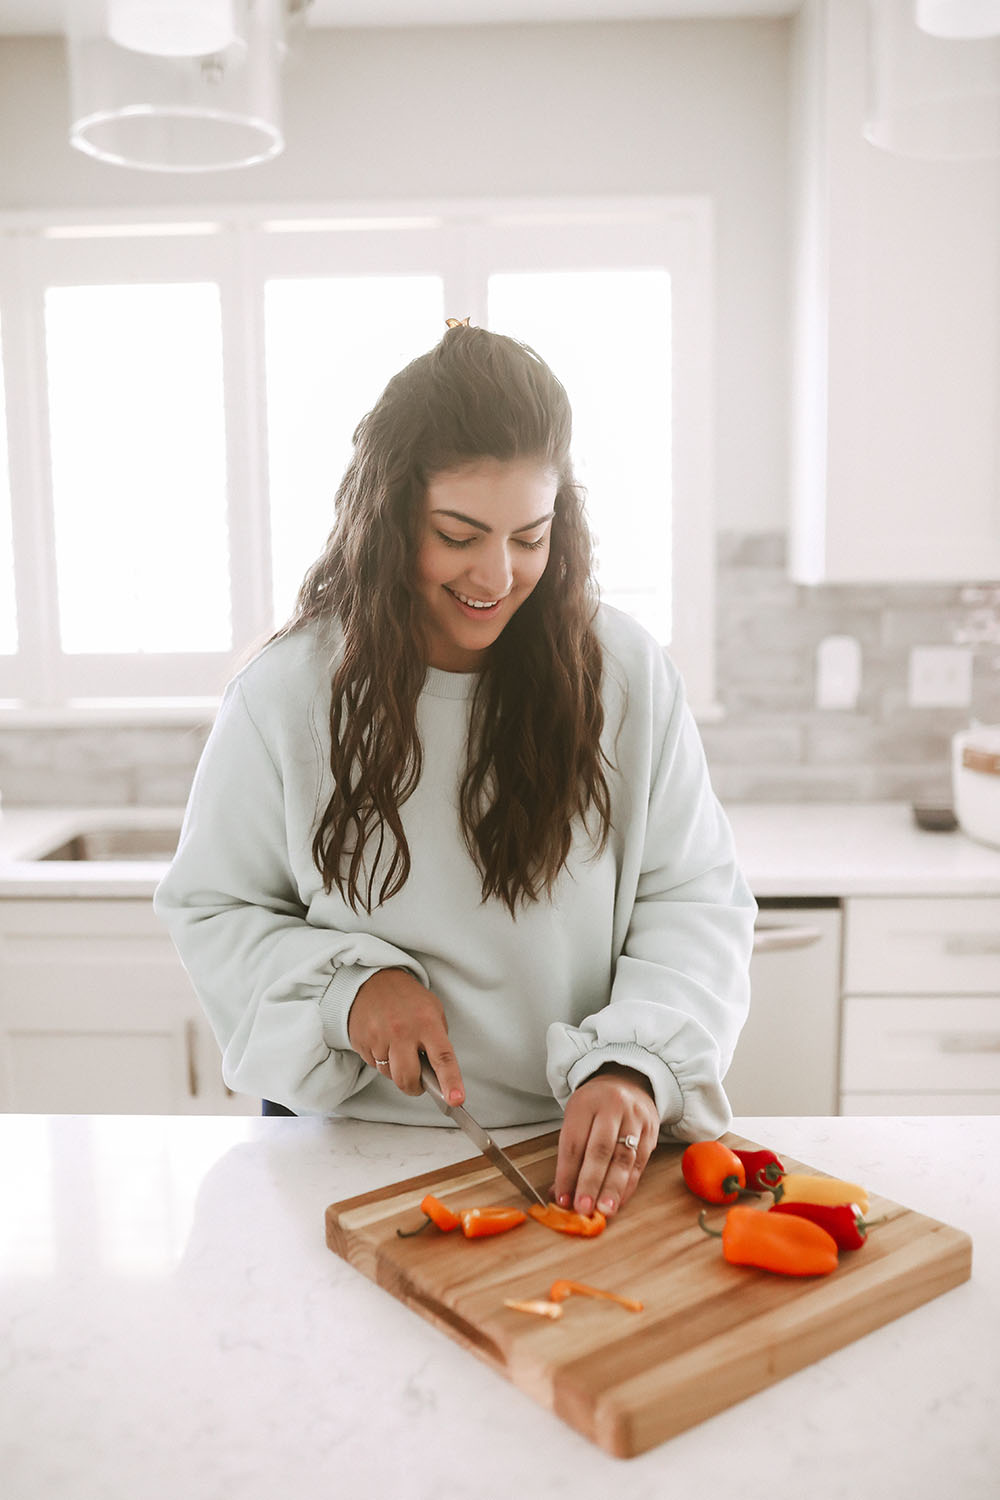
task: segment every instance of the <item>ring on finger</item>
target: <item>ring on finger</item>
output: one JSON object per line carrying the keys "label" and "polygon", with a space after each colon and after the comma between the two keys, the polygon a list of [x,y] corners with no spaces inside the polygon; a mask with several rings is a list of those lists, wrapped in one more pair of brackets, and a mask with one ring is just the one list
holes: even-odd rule
{"label": "ring on finger", "polygon": [[376,1067],[385,1067],[389,1066],[389,1059],[387,1058],[383,1059],[373,1058],[373,1062]]}
{"label": "ring on finger", "polygon": [[633,1152],[637,1151],[639,1143],[639,1136],[634,1134],[627,1134],[618,1138],[617,1144],[622,1145]]}

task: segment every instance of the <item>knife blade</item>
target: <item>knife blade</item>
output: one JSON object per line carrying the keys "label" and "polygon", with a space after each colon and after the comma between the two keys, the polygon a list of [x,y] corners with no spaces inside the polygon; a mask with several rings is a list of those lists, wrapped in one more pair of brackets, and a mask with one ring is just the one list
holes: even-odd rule
{"label": "knife blade", "polygon": [[421,1078],[424,1088],[441,1111],[456,1122],[477,1147],[524,1196],[544,1207],[548,1202],[520,1171],[511,1159],[495,1142],[490,1135],[463,1106],[450,1105],[443,1095],[434,1072],[426,1057],[421,1057]]}

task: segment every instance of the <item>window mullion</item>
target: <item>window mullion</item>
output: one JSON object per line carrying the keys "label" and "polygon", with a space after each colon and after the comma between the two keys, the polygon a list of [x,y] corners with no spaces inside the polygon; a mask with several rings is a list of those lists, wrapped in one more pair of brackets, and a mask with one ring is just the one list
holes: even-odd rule
{"label": "window mullion", "polygon": [[15,582],[18,617],[19,651],[18,695],[39,705],[58,701],[62,690],[57,664],[60,652],[57,578],[48,423],[48,394],[45,345],[44,283],[36,272],[35,235],[24,231],[10,236],[13,281],[18,295],[4,300],[3,333]]}
{"label": "window mullion", "polygon": [[258,233],[248,227],[236,226],[228,234],[232,274],[222,285],[223,356],[226,410],[227,500],[230,547],[230,578],[234,648],[239,652],[273,629],[265,350],[264,335],[263,280],[256,252]]}

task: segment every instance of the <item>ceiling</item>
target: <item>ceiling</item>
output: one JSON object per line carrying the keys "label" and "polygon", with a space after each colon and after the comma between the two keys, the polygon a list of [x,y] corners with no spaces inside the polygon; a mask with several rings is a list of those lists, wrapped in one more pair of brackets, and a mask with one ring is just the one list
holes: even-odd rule
{"label": "ceiling", "polygon": [[[393,26],[519,22],[619,21],[663,19],[714,19],[788,16],[798,10],[801,0],[312,0],[307,16],[309,27],[360,26]],[[29,35],[61,33],[66,4],[77,0],[0,0],[0,35]]]}

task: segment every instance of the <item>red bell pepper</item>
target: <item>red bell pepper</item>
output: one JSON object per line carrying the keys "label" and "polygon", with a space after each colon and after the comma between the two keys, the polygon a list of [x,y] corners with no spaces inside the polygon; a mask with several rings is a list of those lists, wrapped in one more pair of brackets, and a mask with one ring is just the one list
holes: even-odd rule
{"label": "red bell pepper", "polygon": [[833,1237],[839,1249],[858,1249],[865,1243],[868,1230],[875,1225],[884,1222],[884,1218],[866,1221],[855,1204],[845,1204],[833,1206],[798,1202],[781,1202],[772,1206],[767,1212],[787,1215],[806,1219],[817,1224]]}
{"label": "red bell pepper", "polygon": [[755,1191],[764,1191],[774,1186],[784,1174],[785,1169],[775,1153],[769,1149],[743,1150],[734,1148],[733,1154],[741,1161],[744,1167],[747,1187]]}

